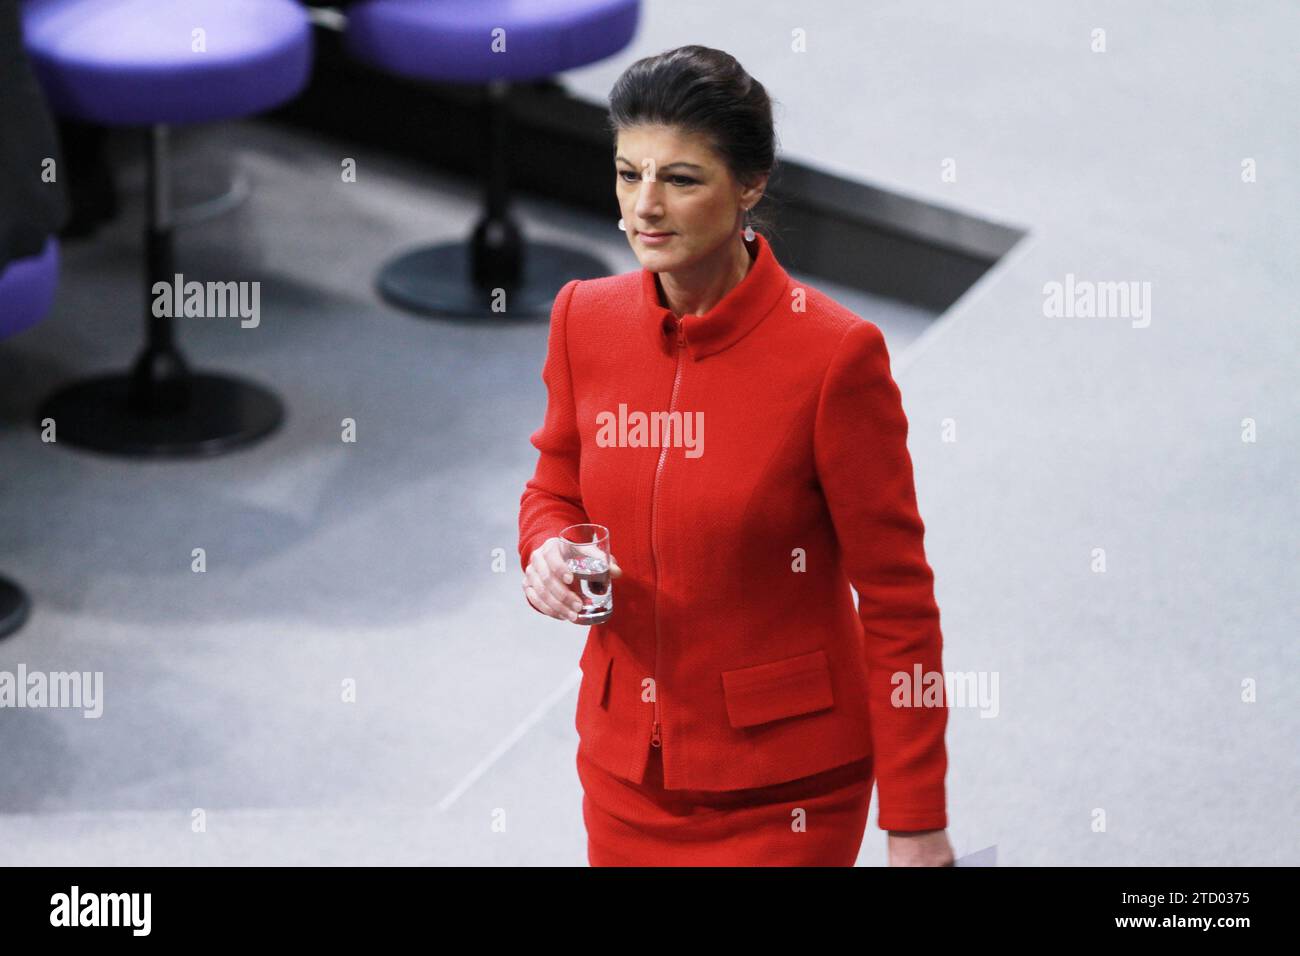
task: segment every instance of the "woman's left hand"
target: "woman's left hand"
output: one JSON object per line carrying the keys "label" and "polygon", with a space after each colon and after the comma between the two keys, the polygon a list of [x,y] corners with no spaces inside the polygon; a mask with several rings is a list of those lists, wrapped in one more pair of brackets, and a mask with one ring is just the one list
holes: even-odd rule
{"label": "woman's left hand", "polygon": [[928,831],[888,831],[888,866],[955,866],[953,851],[945,830],[930,830]]}

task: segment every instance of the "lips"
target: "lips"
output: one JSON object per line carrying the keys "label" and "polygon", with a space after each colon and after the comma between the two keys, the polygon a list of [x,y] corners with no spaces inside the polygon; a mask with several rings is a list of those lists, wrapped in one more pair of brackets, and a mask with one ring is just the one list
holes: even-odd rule
{"label": "lips", "polygon": [[639,234],[653,238],[661,237],[673,234],[670,232],[653,232],[642,230]]}

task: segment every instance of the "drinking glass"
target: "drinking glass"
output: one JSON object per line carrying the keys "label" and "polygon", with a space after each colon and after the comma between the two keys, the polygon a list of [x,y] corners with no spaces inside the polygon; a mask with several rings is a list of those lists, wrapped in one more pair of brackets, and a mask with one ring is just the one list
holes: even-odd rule
{"label": "drinking glass", "polygon": [[610,565],[609,531],[607,527],[591,523],[570,525],[560,532],[561,554],[567,569],[574,576],[571,586],[582,600],[582,607],[575,622],[579,624],[599,624],[609,619],[613,607]]}

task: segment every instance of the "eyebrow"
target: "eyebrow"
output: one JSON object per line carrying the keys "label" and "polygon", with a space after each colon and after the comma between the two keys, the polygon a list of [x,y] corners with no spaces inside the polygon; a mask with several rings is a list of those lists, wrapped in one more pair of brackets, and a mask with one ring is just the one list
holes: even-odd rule
{"label": "eyebrow", "polygon": [[[658,167],[661,171],[671,169],[677,167],[684,167],[702,171],[705,168],[697,164],[679,161]],[[618,154],[615,161],[621,161],[630,165],[636,165],[624,157]]]}

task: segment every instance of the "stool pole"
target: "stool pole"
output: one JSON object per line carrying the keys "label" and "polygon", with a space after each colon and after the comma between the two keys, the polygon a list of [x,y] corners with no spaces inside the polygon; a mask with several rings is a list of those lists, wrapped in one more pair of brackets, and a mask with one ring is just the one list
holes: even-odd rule
{"label": "stool pole", "polygon": [[184,410],[191,398],[190,374],[184,359],[174,345],[173,330],[174,317],[169,314],[154,315],[154,283],[165,282],[169,290],[174,283],[173,234],[174,217],[172,207],[169,149],[169,128],[164,124],[153,124],[147,132],[147,210],[145,228],[144,302],[146,318],[147,341],[131,370],[130,401],[133,408],[143,414],[169,414]]}
{"label": "stool pole", "polygon": [[487,158],[484,182],[485,212],[476,225],[471,240],[471,279],[483,291],[499,287],[509,289],[519,284],[523,268],[524,246],[519,228],[509,215],[509,82],[495,79],[487,84],[487,112],[485,149]]}

